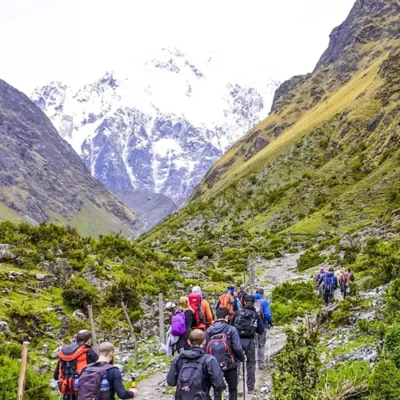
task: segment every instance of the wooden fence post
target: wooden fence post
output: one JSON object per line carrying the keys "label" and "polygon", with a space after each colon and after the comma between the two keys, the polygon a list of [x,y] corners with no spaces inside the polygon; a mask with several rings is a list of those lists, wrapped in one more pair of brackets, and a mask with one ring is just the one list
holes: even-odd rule
{"label": "wooden fence post", "polygon": [[136,364],[138,364],[138,346],[136,336],[134,332],[133,326],[125,305],[124,302],[121,302],[121,305],[130,330],[130,334],[131,340],[133,340],[135,347],[135,356]]}
{"label": "wooden fence post", "polygon": [[23,400],[24,395],[25,379],[26,372],[27,366],[28,348],[29,342],[23,342],[23,344],[21,356],[21,366],[19,379],[18,384],[18,400]]}
{"label": "wooden fence post", "polygon": [[98,346],[96,333],[93,315],[93,310],[92,305],[88,305],[87,308],[88,308],[88,312],[91,329],[92,337],[93,348],[95,352],[98,352]]}
{"label": "wooden fence post", "polygon": [[250,259],[250,257],[249,256],[248,263],[248,270],[250,285],[251,294],[255,294],[254,293],[256,289],[255,286],[255,275],[254,264],[254,260]]}
{"label": "wooden fence post", "polygon": [[159,297],[159,320],[160,340],[160,344],[164,344],[164,337],[165,333],[164,322],[164,308],[163,295],[161,292],[158,297]]}

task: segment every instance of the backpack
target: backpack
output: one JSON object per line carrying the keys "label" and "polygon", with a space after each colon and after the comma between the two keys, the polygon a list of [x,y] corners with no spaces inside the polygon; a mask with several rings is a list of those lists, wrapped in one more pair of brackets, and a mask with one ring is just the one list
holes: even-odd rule
{"label": "backpack", "polygon": [[251,338],[254,336],[256,329],[257,315],[255,311],[247,309],[242,309],[238,311],[235,320],[234,325],[238,331],[240,338]]}
{"label": "backpack", "polygon": [[324,284],[324,291],[332,293],[334,289],[334,275],[330,276],[325,275],[323,282]]}
{"label": "backpack", "polygon": [[212,335],[206,349],[207,354],[215,357],[223,371],[231,369],[235,367],[235,359],[232,353],[231,347],[226,333],[220,333]]}
{"label": "backpack", "polygon": [[353,282],[355,281],[355,277],[351,272],[350,274],[350,281]]}
{"label": "backpack", "polygon": [[191,359],[186,361],[183,365],[179,373],[177,380],[177,388],[176,393],[175,400],[207,400],[207,394],[204,390],[203,385],[203,365],[208,355],[204,355],[197,359]]}
{"label": "backpack", "polygon": [[80,377],[79,382],[79,400],[110,400],[110,391],[100,391],[103,376],[111,369],[116,367],[110,364],[102,364],[95,363],[93,364],[89,364],[83,371]]}
{"label": "backpack", "polygon": [[183,335],[186,331],[186,323],[185,312],[181,311],[177,311],[173,314],[171,322],[171,334],[174,336],[179,336]]}
{"label": "backpack", "polygon": [[60,392],[64,395],[71,395],[76,393],[73,387],[74,376],[81,374],[82,370],[87,366],[88,351],[89,349],[87,345],[80,345],[76,344],[72,346],[63,346],[58,353],[59,362],[58,366],[59,370],[58,377],[59,375],[58,382]]}
{"label": "backpack", "polygon": [[204,311],[201,302],[202,304],[202,298],[200,293],[193,293],[188,296],[189,300],[189,304],[192,309],[194,312],[194,317],[195,325],[197,326],[202,323],[206,324],[206,320]]}
{"label": "backpack", "polygon": [[262,298],[256,301],[255,300],[254,306],[256,310],[257,313],[259,313],[263,321],[265,321],[264,309],[263,305],[265,300],[266,299]]}
{"label": "backpack", "polygon": [[219,299],[219,307],[227,308],[229,312],[230,316],[232,316],[235,310],[234,309],[234,303],[235,303],[234,299],[232,295],[228,293],[224,293],[226,294],[221,295]]}

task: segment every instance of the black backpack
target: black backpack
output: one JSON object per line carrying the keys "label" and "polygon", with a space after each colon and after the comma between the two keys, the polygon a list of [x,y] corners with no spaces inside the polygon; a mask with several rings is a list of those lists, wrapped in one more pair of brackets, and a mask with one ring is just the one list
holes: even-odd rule
{"label": "black backpack", "polygon": [[191,359],[185,362],[182,367],[179,373],[177,380],[177,388],[176,393],[175,400],[207,400],[207,394],[204,390],[203,385],[203,365],[209,355],[204,355],[197,359]]}
{"label": "black backpack", "polygon": [[255,311],[247,309],[242,309],[238,311],[235,320],[234,325],[238,331],[240,338],[251,338],[255,335],[256,327],[257,315]]}
{"label": "black backpack", "polygon": [[235,359],[232,353],[231,347],[226,333],[218,333],[220,334],[215,334],[211,337],[206,350],[207,354],[215,357],[219,364],[222,371],[231,369],[235,367]]}
{"label": "black backpack", "polygon": [[83,370],[81,375],[79,379],[79,385],[78,396],[79,400],[110,400],[110,391],[100,391],[101,387],[102,379],[109,369],[116,368],[116,367],[110,364],[103,364],[93,363],[95,364],[90,364]]}

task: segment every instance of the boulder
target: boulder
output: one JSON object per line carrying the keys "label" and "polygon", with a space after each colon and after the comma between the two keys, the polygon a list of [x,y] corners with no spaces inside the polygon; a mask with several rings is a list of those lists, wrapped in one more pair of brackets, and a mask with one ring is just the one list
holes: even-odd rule
{"label": "boulder", "polygon": [[1,332],[8,336],[12,334],[8,324],[6,321],[0,320],[0,332]]}
{"label": "boulder", "polygon": [[15,257],[11,252],[12,246],[8,244],[0,244],[0,261],[6,261],[15,258]]}
{"label": "boulder", "polygon": [[74,311],[72,315],[74,319],[85,321],[87,319],[86,315],[80,310],[78,309]]}
{"label": "boulder", "polygon": [[55,276],[56,280],[56,285],[60,287],[64,287],[73,276],[73,270],[70,264],[66,259],[59,258],[54,262],[42,262],[37,266],[47,273]]}
{"label": "boulder", "polygon": [[56,284],[57,279],[54,275],[50,274],[36,274],[36,278],[38,282],[37,281],[36,287],[42,289],[47,289],[57,285]]}

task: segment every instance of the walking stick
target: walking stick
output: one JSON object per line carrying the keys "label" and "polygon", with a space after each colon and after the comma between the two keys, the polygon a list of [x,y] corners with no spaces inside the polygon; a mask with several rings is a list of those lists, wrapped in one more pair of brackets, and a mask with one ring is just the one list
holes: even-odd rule
{"label": "walking stick", "polygon": [[245,400],[246,385],[245,380],[246,379],[245,376],[245,362],[246,362],[244,359],[243,364],[243,399]]}
{"label": "walking stick", "polygon": [[267,361],[268,369],[270,366],[270,359],[271,341],[271,334],[270,327],[267,332]]}

